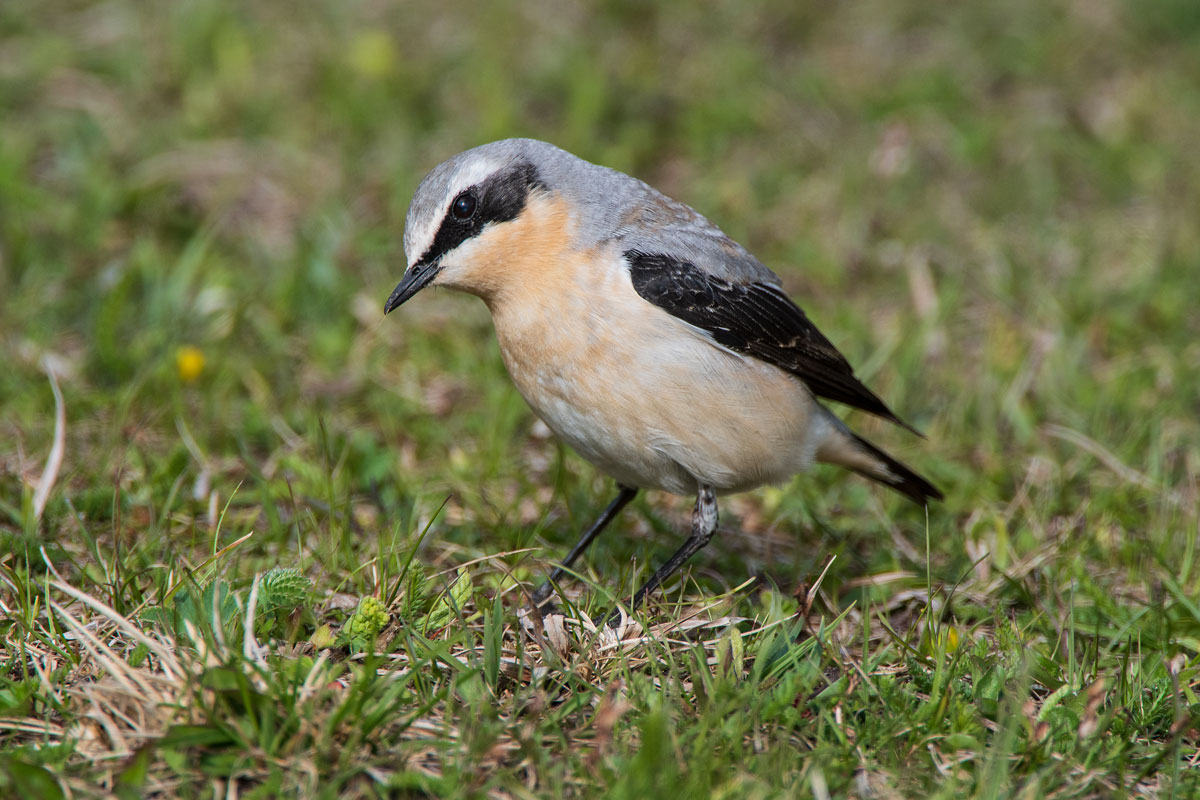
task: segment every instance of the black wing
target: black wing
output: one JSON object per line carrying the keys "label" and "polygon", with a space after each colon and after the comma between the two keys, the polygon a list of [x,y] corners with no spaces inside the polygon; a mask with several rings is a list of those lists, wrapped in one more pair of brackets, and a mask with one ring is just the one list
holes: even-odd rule
{"label": "black wing", "polygon": [[798,377],[818,396],[849,405],[891,421],[919,435],[917,431],[899,418],[873,393],[856,378],[849,363],[799,308],[779,287],[762,283],[736,284],[713,275],[690,263],[662,255],[630,250],[623,253],[630,267],[633,286],[641,297],[686,322],[710,333],[716,342],[736,352],[752,356],[778,367]]}

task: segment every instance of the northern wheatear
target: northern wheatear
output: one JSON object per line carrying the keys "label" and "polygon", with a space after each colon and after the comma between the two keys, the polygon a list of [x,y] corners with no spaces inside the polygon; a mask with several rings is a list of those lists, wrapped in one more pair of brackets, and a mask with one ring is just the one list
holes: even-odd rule
{"label": "northern wheatear", "polygon": [[420,183],[408,211],[403,243],[409,266],[383,309],[389,313],[427,286],[444,286],[480,296],[491,312],[502,356],[515,385],[533,410],[561,439],[618,483],[619,494],[533,596],[538,603],[610,520],[643,488],[697,496],[689,538],[631,599],[633,608],[711,539],[717,525],[717,495],[782,482],[816,462],[837,464],[891,487],[920,504],[943,496],[930,482],[856,434],[816,400],[822,397],[858,408],[913,430],[857,379],[847,361],[782,289],[780,278],[700,214],[628,175],[587,162],[540,140],[510,139],[475,147],[440,164]]}

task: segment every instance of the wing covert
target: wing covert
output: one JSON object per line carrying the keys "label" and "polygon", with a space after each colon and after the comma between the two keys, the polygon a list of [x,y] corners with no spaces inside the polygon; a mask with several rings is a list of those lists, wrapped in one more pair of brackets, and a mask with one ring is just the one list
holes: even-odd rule
{"label": "wing covert", "polygon": [[624,252],[635,291],[644,299],[684,321],[709,333],[721,346],[775,365],[802,380],[815,395],[860,409],[919,433],[897,416],[881,400],[855,377],[851,365],[779,286],[758,282],[735,283],[714,275],[686,261],[634,249]]}

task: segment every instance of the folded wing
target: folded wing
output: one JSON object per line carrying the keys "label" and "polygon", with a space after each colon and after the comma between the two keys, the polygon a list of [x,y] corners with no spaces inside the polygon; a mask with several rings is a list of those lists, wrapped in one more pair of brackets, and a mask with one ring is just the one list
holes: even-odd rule
{"label": "folded wing", "polygon": [[635,290],[642,298],[712,336],[716,342],[732,351],[755,357],[791,373],[804,382],[815,395],[861,409],[917,433],[856,378],[849,363],[779,286],[758,281],[737,283],[721,278],[691,263],[661,254],[632,249],[624,252]]}

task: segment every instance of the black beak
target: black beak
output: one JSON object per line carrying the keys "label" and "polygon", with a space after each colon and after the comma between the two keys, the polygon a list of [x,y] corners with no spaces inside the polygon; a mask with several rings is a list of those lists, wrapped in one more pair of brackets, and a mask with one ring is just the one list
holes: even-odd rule
{"label": "black beak", "polygon": [[409,269],[386,301],[384,308],[385,315],[401,305],[430,283],[440,270],[441,266],[439,262],[423,263],[419,261]]}

